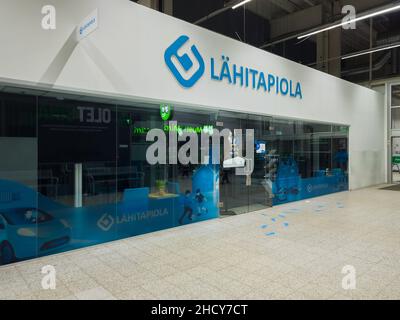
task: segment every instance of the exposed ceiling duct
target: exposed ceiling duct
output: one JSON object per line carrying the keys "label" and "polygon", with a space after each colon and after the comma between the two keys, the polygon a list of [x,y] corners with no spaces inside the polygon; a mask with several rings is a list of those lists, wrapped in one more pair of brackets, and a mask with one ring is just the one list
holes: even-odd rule
{"label": "exposed ceiling duct", "polygon": [[[369,73],[370,71],[369,65],[368,67],[363,67],[346,70],[342,71],[342,75],[346,77]],[[376,71],[380,70],[384,67],[386,63],[390,61],[392,54],[391,52],[387,52],[386,54],[381,57],[378,61],[373,64],[372,71]]]}
{"label": "exposed ceiling duct", "polygon": [[301,40],[296,39],[301,35],[341,22],[344,15],[341,8],[345,5],[353,5],[356,9],[356,17],[378,12],[400,4],[400,0],[258,0],[253,0],[235,10],[231,8],[244,0],[192,0],[188,6],[188,0],[163,0],[173,2],[174,10],[174,16],[208,29],[292,60],[331,74],[355,82],[366,82],[371,75],[379,77],[389,77],[399,72],[398,67],[400,63],[396,49],[391,50],[391,53],[373,53],[372,59],[379,57],[375,64],[370,62],[368,55],[341,63],[341,58],[373,48],[377,48],[400,42],[400,11],[374,15],[372,26],[369,19],[357,22],[356,30],[346,30],[338,28]]}

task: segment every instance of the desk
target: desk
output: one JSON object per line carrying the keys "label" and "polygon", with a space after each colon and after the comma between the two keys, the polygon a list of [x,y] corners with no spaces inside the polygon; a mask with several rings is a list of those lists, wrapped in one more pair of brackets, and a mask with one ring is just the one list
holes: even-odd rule
{"label": "desk", "polygon": [[149,198],[152,199],[159,200],[166,199],[175,198],[179,197],[179,195],[170,193],[166,193],[162,195],[158,193],[151,193],[150,195],[149,193]]}
{"label": "desk", "polygon": [[86,170],[86,175],[88,183],[88,189],[91,194],[95,195],[97,193],[96,186],[104,186],[109,194],[118,184],[123,183],[127,183],[127,188],[131,188],[133,183],[138,182],[141,188],[143,186],[144,178],[144,173],[136,171],[130,168],[106,168],[101,167],[97,168],[90,168]]}

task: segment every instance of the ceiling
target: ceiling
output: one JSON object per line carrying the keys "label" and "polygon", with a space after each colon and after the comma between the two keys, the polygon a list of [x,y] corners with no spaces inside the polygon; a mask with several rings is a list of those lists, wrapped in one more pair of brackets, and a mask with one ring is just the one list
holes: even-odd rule
{"label": "ceiling", "polygon": [[166,1],[173,2],[173,16],[225,35],[284,57],[345,79],[354,82],[362,82],[396,76],[400,73],[400,52],[399,48],[372,54],[372,62],[369,55],[342,61],[341,56],[383,45],[400,42],[400,11],[373,18],[372,27],[369,20],[359,21],[355,30],[345,30],[339,28],[332,32],[327,32],[299,41],[296,36],[308,31],[343,19],[342,7],[349,4],[354,6],[358,15],[385,6],[396,4],[400,1],[386,0],[254,0],[242,7],[232,10],[232,6],[241,0],[157,0],[157,5],[161,8]]}

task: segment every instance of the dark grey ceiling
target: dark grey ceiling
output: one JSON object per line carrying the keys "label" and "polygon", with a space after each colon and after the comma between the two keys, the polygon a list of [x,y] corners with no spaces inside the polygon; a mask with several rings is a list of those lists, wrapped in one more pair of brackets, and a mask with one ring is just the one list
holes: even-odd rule
{"label": "dark grey ceiling", "polygon": [[[331,35],[329,40],[322,40],[315,36],[302,41],[297,40],[298,35],[308,30],[340,20],[343,16],[341,12],[342,6],[350,4],[356,8],[358,14],[400,2],[391,0],[348,0],[344,1],[330,0],[252,0],[249,4],[235,10],[230,9],[232,5],[240,0],[173,0],[173,16],[197,24],[203,27],[293,60],[335,75],[354,82],[362,82],[370,79],[370,60],[369,55],[341,62],[340,56],[385,44],[400,42],[400,12],[391,13],[374,18],[371,29],[369,20],[358,22],[356,30],[341,30],[335,37]],[[400,49],[395,49],[372,54],[372,78],[376,79],[394,76],[400,74]],[[162,7],[162,0],[158,3]]]}

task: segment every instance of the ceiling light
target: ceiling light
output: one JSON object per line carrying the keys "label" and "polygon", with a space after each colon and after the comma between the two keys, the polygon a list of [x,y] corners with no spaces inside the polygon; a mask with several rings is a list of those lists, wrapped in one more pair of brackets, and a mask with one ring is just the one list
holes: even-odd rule
{"label": "ceiling light", "polygon": [[395,48],[400,47],[400,43],[396,43],[398,44],[389,45],[389,46],[380,47],[368,50],[353,54],[347,55],[342,57],[342,60],[350,59],[356,57],[373,53],[381,51],[388,50]]}
{"label": "ceiling light", "polygon": [[315,31],[299,36],[298,35],[298,39],[302,39],[323,32],[327,31],[346,25],[377,16],[398,10],[400,10],[400,4],[397,4],[397,5],[368,14],[363,15],[354,19],[349,20],[345,22],[335,24]]}
{"label": "ceiling light", "polygon": [[232,5],[232,9],[235,9],[253,0],[245,0],[243,1],[242,1],[239,3],[233,6]]}

